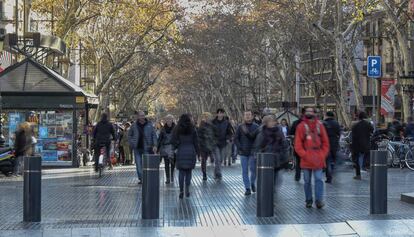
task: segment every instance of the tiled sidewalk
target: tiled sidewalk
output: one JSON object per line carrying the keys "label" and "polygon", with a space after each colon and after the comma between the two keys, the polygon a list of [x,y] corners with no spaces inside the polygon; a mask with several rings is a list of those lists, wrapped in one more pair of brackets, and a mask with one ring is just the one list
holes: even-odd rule
{"label": "tiled sidewalk", "polygon": [[[253,225],[342,223],[353,220],[398,219],[409,219],[414,218],[414,206],[400,201],[400,193],[413,191],[414,172],[406,170],[393,169],[389,171],[389,194],[388,204],[389,214],[382,216],[369,216],[369,181],[366,173],[363,181],[356,181],[352,179],[352,171],[346,168],[342,168],[336,174],[333,185],[326,185],[326,207],[320,211],[315,208],[309,209],[304,208],[304,199],[303,184],[294,182],[292,171],[283,173],[283,181],[277,188],[277,194],[275,198],[275,216],[271,218],[256,218],[256,196],[245,197],[241,177],[240,165],[224,168],[223,180],[218,182],[210,178],[206,183],[202,181],[199,166],[194,173],[191,198],[178,200],[178,184],[166,185],[161,179],[161,187],[160,220],[141,220],[141,187],[138,185],[134,167],[120,167],[110,172],[106,172],[104,177],[99,179],[88,169],[49,170],[43,175],[42,198],[42,223],[22,223],[22,179],[0,179],[0,230],[26,230],[59,229],[100,228],[133,227],[133,229],[120,228],[121,231],[141,230],[137,227],[194,227],[231,228]],[[107,234],[107,230],[100,233]]]}

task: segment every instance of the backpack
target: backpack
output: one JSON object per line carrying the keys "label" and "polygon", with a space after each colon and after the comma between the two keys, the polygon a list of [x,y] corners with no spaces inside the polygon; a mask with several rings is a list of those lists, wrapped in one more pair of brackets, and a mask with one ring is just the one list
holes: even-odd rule
{"label": "backpack", "polygon": [[[303,143],[305,141],[307,137],[311,135],[311,132],[309,127],[307,123],[304,123],[305,131],[306,129],[305,136],[303,139]],[[319,137],[320,140],[321,138],[321,130],[320,126],[323,124],[319,121],[317,121],[316,128],[318,137]]]}

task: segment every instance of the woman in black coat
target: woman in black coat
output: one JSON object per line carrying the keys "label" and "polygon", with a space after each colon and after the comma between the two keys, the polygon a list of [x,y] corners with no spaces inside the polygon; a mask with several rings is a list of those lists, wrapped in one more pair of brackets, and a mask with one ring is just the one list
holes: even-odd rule
{"label": "woman in black coat", "polygon": [[273,155],[274,159],[275,179],[275,184],[278,175],[278,171],[284,168],[287,168],[288,162],[287,150],[288,146],[287,141],[283,132],[280,126],[277,126],[277,118],[273,115],[268,115],[263,118],[263,126],[260,132],[256,137],[255,144],[255,152],[264,153],[269,153]]}
{"label": "woman in black coat", "polygon": [[174,129],[173,134],[171,141],[175,149],[177,149],[176,160],[176,167],[179,171],[179,185],[180,191],[179,198],[182,199],[184,195],[184,180],[185,182],[185,189],[186,197],[190,197],[189,188],[191,183],[192,171],[195,167],[196,163],[196,159],[199,154],[199,149],[196,129],[189,114],[183,114],[180,118],[177,125]]}

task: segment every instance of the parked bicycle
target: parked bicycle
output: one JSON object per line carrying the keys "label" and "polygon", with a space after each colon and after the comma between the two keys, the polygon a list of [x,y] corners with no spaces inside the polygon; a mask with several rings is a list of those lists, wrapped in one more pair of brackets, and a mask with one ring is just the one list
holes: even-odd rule
{"label": "parked bicycle", "polygon": [[400,167],[402,170],[405,166],[411,170],[414,170],[414,142],[412,139],[390,138],[386,135],[382,135],[382,139],[377,142],[378,150],[383,150],[387,151],[387,162],[390,167]]}

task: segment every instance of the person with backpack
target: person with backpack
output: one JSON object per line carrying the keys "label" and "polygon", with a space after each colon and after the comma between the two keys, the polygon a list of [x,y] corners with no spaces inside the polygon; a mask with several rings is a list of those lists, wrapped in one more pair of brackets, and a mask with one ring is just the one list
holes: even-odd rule
{"label": "person with backpack", "polygon": [[326,160],[329,150],[329,139],[325,128],[321,122],[315,117],[315,110],[312,106],[305,108],[305,115],[302,122],[298,126],[296,130],[294,148],[301,160],[300,164],[304,177],[304,186],[306,201],[306,207],[311,208],[313,204],[313,199],[311,178],[313,173],[315,183],[315,203],[318,210],[324,206],[323,199],[324,188],[323,181],[323,169],[326,165]]}
{"label": "person with backpack", "polygon": [[[237,129],[235,137],[235,141],[237,148],[238,153],[241,161],[243,182],[245,187],[245,195],[247,196],[256,191],[255,180],[256,182],[256,160],[253,153],[254,144],[255,138],[254,134],[259,127],[260,126],[253,122],[253,115],[251,111],[245,111],[244,114],[244,122]],[[250,179],[249,176],[249,168],[250,170]]]}
{"label": "person with backpack", "polygon": [[175,118],[171,115],[167,115],[165,119],[165,124],[160,130],[160,134],[158,140],[158,150],[162,161],[162,159],[164,160],[166,180],[165,183],[170,185],[170,182],[174,183],[174,177],[175,157],[174,152],[171,140],[172,134],[172,132],[175,126],[174,119]]}
{"label": "person with backpack", "polygon": [[334,113],[331,111],[326,112],[326,117],[323,123],[327,132],[329,140],[330,148],[329,154],[326,160],[326,183],[332,183],[332,173],[334,165],[336,161],[336,155],[339,148],[339,141],[341,134],[341,128],[339,124],[335,119]]}
{"label": "person with backpack", "polygon": [[[305,108],[302,108],[300,118],[292,123],[292,125],[289,131],[289,135],[293,137],[295,136],[297,126],[301,123],[304,117],[305,112]],[[294,152],[294,157],[296,165],[295,168],[295,181],[299,182],[301,177],[300,158],[296,152],[295,150]]]}
{"label": "person with backpack", "polygon": [[355,166],[356,175],[353,179],[361,180],[361,170],[367,162],[369,158],[369,155],[371,147],[371,136],[374,131],[374,129],[370,122],[366,120],[367,116],[365,112],[360,112],[358,117],[360,121],[358,122],[352,127],[351,138],[352,141],[351,146],[352,155]]}

